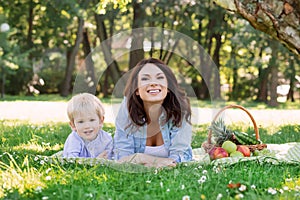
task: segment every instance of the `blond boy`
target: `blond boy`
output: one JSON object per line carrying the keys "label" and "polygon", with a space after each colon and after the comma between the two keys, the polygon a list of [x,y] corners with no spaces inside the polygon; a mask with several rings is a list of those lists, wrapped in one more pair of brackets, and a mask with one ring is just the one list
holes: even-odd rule
{"label": "blond boy", "polygon": [[112,159],[112,151],[113,145],[112,138],[110,134],[102,130],[104,119],[104,109],[102,105],[100,100],[95,96],[91,94],[87,93],[82,93],[74,96],[72,98],[68,103],[67,109],[67,113],[70,121],[69,123],[72,131],[65,142],[64,147],[63,153],[63,157],[68,158],[73,157],[71,158],[78,157],[105,158]]}

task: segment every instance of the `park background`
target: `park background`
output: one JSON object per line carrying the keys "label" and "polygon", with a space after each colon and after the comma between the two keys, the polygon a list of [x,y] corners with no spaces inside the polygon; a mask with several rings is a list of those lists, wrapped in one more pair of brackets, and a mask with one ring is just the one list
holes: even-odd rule
{"label": "park background", "polygon": [[[0,62],[1,66],[0,139],[0,198],[7,199],[195,199],[300,199],[300,168],[299,161],[290,162],[272,157],[262,157],[235,163],[227,162],[200,162],[182,163],[171,169],[147,169],[140,166],[104,164],[94,164],[93,160],[63,161],[52,159],[52,155],[62,150],[64,142],[70,132],[65,113],[66,103],[74,93],[78,76],[84,88],[100,97],[105,105],[117,106],[122,99],[112,96],[118,80],[142,58],[152,56],[159,58],[168,63],[179,79],[182,87],[193,90],[192,107],[202,109],[201,117],[209,117],[207,122],[193,125],[192,149],[198,149],[206,139],[213,106],[210,101],[214,99],[217,106],[234,103],[241,104],[249,109],[259,123],[259,134],[264,143],[277,145],[286,151],[290,148],[299,146],[300,139],[299,112],[299,27],[300,5],[298,0],[268,0],[264,1],[236,0],[195,1],[191,0],[157,1],[139,1],[87,0],[83,1],[65,0],[42,1],[38,0],[9,0],[0,2]],[[176,41],[162,40],[160,44],[155,44],[144,33],[136,35],[134,31],[147,27],[155,27],[161,31],[156,34],[164,34],[163,30],[168,30],[182,34],[197,42],[211,58],[218,69],[218,74],[207,73],[209,82],[205,82],[193,62],[198,60],[202,64],[202,54],[196,54],[191,57],[195,60],[187,60],[171,51],[176,47]],[[234,123],[232,129],[254,135],[253,126],[248,118],[240,118],[233,109],[233,119],[241,119],[243,123]],[[124,43],[108,40],[121,33],[131,33]],[[113,119],[104,125],[104,130],[114,134]],[[122,48],[127,54],[112,60],[115,51]],[[96,51],[100,56],[100,61],[88,59]],[[191,46],[183,44],[182,51],[194,52]]]}
{"label": "park background", "polygon": [[[182,86],[190,86],[198,100],[221,99],[228,101],[239,101],[243,100],[263,102],[271,106],[278,106],[278,101],[283,102],[287,100],[293,102],[300,98],[299,93],[300,89],[299,80],[300,71],[299,56],[299,1],[265,1],[257,4],[250,1],[236,1],[237,8],[233,9],[230,5],[233,1],[194,1],[190,0],[170,1],[71,1],[8,0],[0,2],[0,21],[2,25],[9,25],[9,29],[1,30],[1,91],[2,101],[6,95],[23,95],[58,94],[63,97],[71,96],[76,78],[80,72],[89,89],[101,97],[110,97],[118,80],[140,60],[145,57],[153,56],[161,59],[171,66],[177,75],[183,76]],[[191,61],[172,53],[179,41],[162,40],[158,45],[152,43],[151,38],[143,35],[143,31],[133,31],[145,27],[154,27],[162,29],[160,35],[166,30],[176,31],[185,35],[198,43],[211,58],[219,71],[206,70],[208,80],[206,83],[197,69],[206,66],[193,66]],[[132,29],[132,34],[122,41],[108,41],[114,36],[125,31],[130,32]],[[100,47],[102,42],[102,58],[97,62],[89,57],[96,48]],[[123,48],[130,52],[117,58],[113,56],[116,50]],[[107,67],[101,75],[97,77],[98,66]],[[201,60],[201,55],[195,54],[192,59]],[[191,46],[183,46],[183,48],[194,48]]]}

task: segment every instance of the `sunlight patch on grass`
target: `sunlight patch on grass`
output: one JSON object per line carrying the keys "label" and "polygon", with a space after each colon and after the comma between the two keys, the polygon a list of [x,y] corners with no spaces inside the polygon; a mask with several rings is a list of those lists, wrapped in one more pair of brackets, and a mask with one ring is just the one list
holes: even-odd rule
{"label": "sunlight patch on grass", "polygon": [[1,168],[0,175],[0,186],[1,184],[0,191],[0,198],[4,197],[6,192],[8,191],[12,192],[12,191],[16,190],[21,194],[25,192],[26,191],[32,191],[37,189],[38,188],[43,188],[44,184],[41,180],[41,174],[34,168],[29,166],[28,158],[26,157],[23,162],[22,166],[19,166],[12,156],[10,154],[6,154],[10,157],[10,161],[9,165],[2,162],[0,162],[0,170]]}
{"label": "sunlight patch on grass", "polygon": [[292,179],[293,178],[287,178],[286,180],[285,178],[285,183],[283,185],[283,189],[286,190],[291,191],[295,191],[300,192],[300,178],[296,178]]}
{"label": "sunlight patch on grass", "polygon": [[42,141],[42,145],[35,143],[30,142],[27,144],[23,144],[16,146],[13,147],[13,150],[29,150],[39,152],[43,152],[51,150],[57,151],[63,148],[63,144],[55,144],[55,145],[51,147],[49,143],[43,143]]}

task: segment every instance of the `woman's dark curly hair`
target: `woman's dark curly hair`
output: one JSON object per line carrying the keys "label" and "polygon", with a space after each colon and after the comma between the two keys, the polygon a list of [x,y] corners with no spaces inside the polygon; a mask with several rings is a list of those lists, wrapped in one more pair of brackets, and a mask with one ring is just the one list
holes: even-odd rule
{"label": "woman's dark curly hair", "polygon": [[127,99],[127,106],[130,118],[133,124],[137,126],[143,126],[148,121],[147,116],[145,112],[143,102],[139,95],[135,95],[138,88],[138,75],[140,71],[145,65],[149,63],[153,64],[163,71],[167,79],[168,85],[168,94],[164,100],[162,105],[166,112],[166,122],[171,119],[175,126],[180,127],[182,123],[182,119],[185,118],[187,122],[191,123],[191,110],[189,98],[186,95],[185,91],[179,87],[177,80],[175,76],[169,67],[165,63],[158,59],[152,58],[141,60],[132,70],[129,78],[126,85],[125,90],[125,95]]}

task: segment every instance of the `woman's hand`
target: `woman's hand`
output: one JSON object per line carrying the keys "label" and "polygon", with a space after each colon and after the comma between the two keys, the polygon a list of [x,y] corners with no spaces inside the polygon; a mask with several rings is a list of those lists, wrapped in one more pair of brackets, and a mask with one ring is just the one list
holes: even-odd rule
{"label": "woman's hand", "polygon": [[120,163],[128,162],[132,163],[139,164],[143,165],[147,167],[154,167],[158,168],[165,167],[174,167],[176,166],[176,162],[172,159],[171,158],[167,158],[157,157],[141,153],[137,153],[129,156],[124,157],[119,160]]}
{"label": "woman's hand", "polygon": [[98,158],[102,158],[107,159],[108,158],[108,154],[106,150],[104,151],[100,154],[96,157]]}

